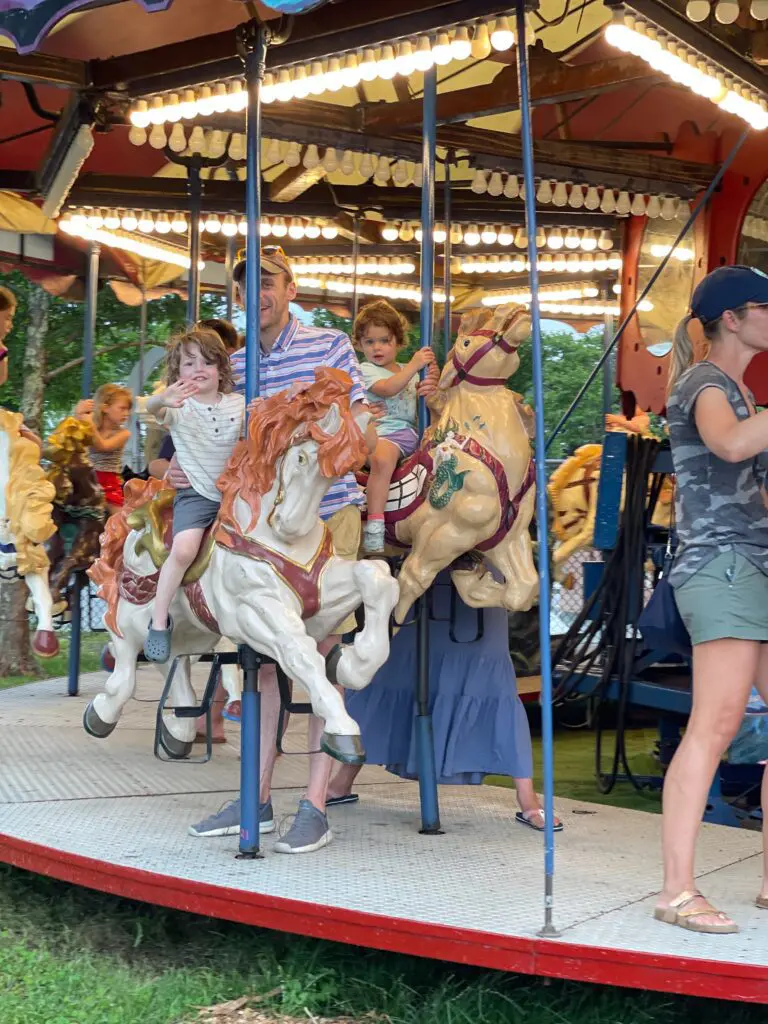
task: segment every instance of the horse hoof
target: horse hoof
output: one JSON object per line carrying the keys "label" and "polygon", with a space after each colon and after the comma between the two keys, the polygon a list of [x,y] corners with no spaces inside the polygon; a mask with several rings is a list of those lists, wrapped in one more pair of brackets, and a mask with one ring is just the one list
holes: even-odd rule
{"label": "horse hoof", "polygon": [[107,644],[102,651],[100,659],[100,663],[103,670],[111,673],[115,667],[115,658]]}
{"label": "horse hoof", "polygon": [[173,736],[163,721],[161,722],[160,729],[160,743],[163,748],[169,757],[174,760],[181,760],[186,758],[191,754],[193,746],[193,741],[182,741]]}
{"label": "horse hoof", "polygon": [[345,645],[338,643],[329,651],[325,658],[326,675],[330,682],[334,684],[338,684],[337,674],[338,666],[345,649]]}
{"label": "horse hoof", "polygon": [[321,750],[342,763],[352,765],[359,766],[364,765],[366,758],[360,735],[349,735],[331,734],[323,732],[320,743]]}
{"label": "horse hoof", "polygon": [[86,732],[90,735],[96,738],[105,738],[113,732],[117,723],[107,723],[100,719],[93,706],[93,703],[89,703],[85,710],[83,718],[83,725]]}
{"label": "horse hoof", "polygon": [[59,653],[59,643],[58,638],[53,630],[38,630],[35,634],[32,643],[32,649],[35,655],[41,658],[51,658],[55,656]]}

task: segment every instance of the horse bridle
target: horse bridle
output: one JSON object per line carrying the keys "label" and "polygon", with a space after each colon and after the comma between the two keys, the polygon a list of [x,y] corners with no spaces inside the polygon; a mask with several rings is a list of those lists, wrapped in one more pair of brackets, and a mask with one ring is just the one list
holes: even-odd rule
{"label": "horse bridle", "polygon": [[510,344],[501,333],[486,329],[479,329],[471,332],[470,337],[484,337],[489,339],[469,357],[466,363],[462,363],[458,358],[455,346],[452,355],[452,363],[457,374],[451,382],[451,388],[465,381],[470,384],[481,386],[488,386],[506,383],[507,378],[480,377],[472,374],[471,369],[496,346],[509,355],[518,349],[518,344]]}

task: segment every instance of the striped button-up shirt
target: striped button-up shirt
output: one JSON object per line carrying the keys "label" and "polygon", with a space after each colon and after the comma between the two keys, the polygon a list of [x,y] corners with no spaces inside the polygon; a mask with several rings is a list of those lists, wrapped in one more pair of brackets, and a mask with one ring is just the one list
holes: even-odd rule
{"label": "striped button-up shirt", "polygon": [[[259,396],[269,397],[288,388],[295,382],[313,382],[315,369],[322,366],[337,368],[348,373],[353,380],[350,402],[366,401],[366,391],[355,352],[347,335],[337,330],[303,324],[292,315],[287,325],[278,337],[270,352],[260,352]],[[361,504],[363,499],[353,473],[349,473],[332,485],[321,502],[319,513],[324,521],[348,504]],[[231,356],[236,391],[245,394],[245,375],[246,355],[244,347]]]}

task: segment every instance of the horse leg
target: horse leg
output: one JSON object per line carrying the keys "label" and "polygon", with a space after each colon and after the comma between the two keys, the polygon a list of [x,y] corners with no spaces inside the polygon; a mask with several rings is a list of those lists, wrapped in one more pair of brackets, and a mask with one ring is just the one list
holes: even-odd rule
{"label": "horse leg", "polygon": [[[161,726],[161,742],[167,754],[174,759],[184,759],[191,753],[196,729],[196,718],[178,718],[171,710],[164,716]],[[190,660],[188,656],[182,656],[178,658],[168,698],[170,708],[195,706],[197,698],[191,683]]]}
{"label": "horse leg", "polygon": [[[486,553],[487,560],[504,575],[505,584],[498,583],[487,573],[482,586],[475,587],[469,596],[475,600],[485,598],[479,602],[486,606],[500,605],[510,611],[527,611],[535,604],[539,590],[538,574],[533,560],[531,539],[528,527],[533,510],[535,495],[532,488],[522,502],[518,518],[510,531],[500,544]],[[457,585],[463,600],[468,601]]]}
{"label": "horse leg", "polygon": [[420,529],[414,530],[414,544],[398,575],[400,594],[394,613],[395,621],[399,625],[404,622],[408,611],[415,601],[425,593],[439,572],[457,558],[473,548],[474,536],[461,521],[447,519],[435,529],[430,529],[429,519],[420,524]]}
{"label": "horse leg", "polygon": [[363,630],[356,634],[352,645],[344,645],[333,649],[327,660],[329,674],[334,681],[349,689],[360,690],[368,685],[376,672],[387,659],[389,652],[388,624],[390,615],[398,599],[399,587],[384,563],[374,560],[354,562],[343,562],[333,567],[336,575],[347,576],[350,588],[362,598],[365,611],[365,624]]}
{"label": "horse leg", "polygon": [[58,639],[53,629],[53,604],[48,582],[48,568],[39,573],[29,574],[24,578],[32,599],[37,619],[37,628],[32,643],[33,652],[40,657],[47,658],[55,656],[59,650],[59,644]]}
{"label": "horse leg", "polygon": [[100,738],[108,736],[114,729],[125,705],[134,692],[136,679],[136,659],[142,643],[141,635],[132,631],[122,638],[112,634],[111,641],[115,659],[115,666],[105,684],[104,691],[96,696],[86,708],[83,722],[85,730],[91,735]]}

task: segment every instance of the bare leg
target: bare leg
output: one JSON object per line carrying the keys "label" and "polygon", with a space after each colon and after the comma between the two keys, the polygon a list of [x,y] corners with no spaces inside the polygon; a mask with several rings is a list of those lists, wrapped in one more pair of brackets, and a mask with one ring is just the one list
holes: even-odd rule
{"label": "bare leg", "polygon": [[270,799],[273,774],[278,755],[277,746],[277,730],[280,706],[280,700],[275,665],[266,665],[259,672],[259,687],[261,695],[260,769],[260,803],[266,803]]}
{"label": "bare leg", "polygon": [[[214,693],[211,709],[211,723],[212,737],[213,741],[225,739],[224,728],[224,722],[222,714],[225,701],[227,697],[227,693],[222,681],[220,672]],[[205,736],[207,727],[205,716],[201,716],[197,721],[196,732],[197,736]]]}
{"label": "bare leg", "polygon": [[[544,812],[539,797],[534,788],[532,779],[528,778],[524,779],[514,779],[517,799],[521,812],[535,818],[540,816],[540,820],[536,821],[536,824],[544,825]],[[554,819],[555,827],[561,823],[559,819],[555,814]]]}
{"label": "bare leg", "polygon": [[[760,892],[761,897],[768,899],[768,766],[763,771],[761,794],[761,804],[763,812],[763,880]],[[768,645],[760,645],[758,668],[755,684],[764,701],[768,704]]]}
{"label": "bare leg", "polygon": [[[318,810],[325,813],[328,786],[333,763],[333,759],[324,752],[310,753],[309,762],[309,779],[307,791],[307,797]],[[319,745],[325,724],[323,720],[315,715],[311,715],[308,726],[308,742],[310,751],[319,751]],[[318,650],[324,657],[342,638],[338,636],[331,636],[318,643]],[[343,695],[342,687],[336,687],[337,691]]]}
{"label": "bare leg", "polygon": [[349,795],[362,766],[340,765],[337,771],[329,783],[326,798],[336,797]]}
{"label": "bare leg", "polygon": [[[662,834],[664,865],[664,885],[658,905],[665,908],[684,891],[696,890],[694,863],[695,845],[706,803],[709,788],[722,756],[736,733],[742,720],[749,692],[756,678],[760,645],[755,642],[732,639],[722,639],[693,646],[693,708],[684,736],[667,772],[664,780]],[[697,919],[703,924],[719,924],[724,923],[712,914]]]}
{"label": "bare leg", "polygon": [[376,447],[370,458],[370,474],[366,488],[368,509],[368,515],[383,515],[391,478],[401,454],[400,449],[392,442],[380,438]]}
{"label": "bare leg", "polygon": [[198,528],[182,531],[174,537],[170,553],[160,572],[153,609],[152,628],[156,630],[167,630],[169,607],[180,586],[184,574],[198,554],[204,531]]}

